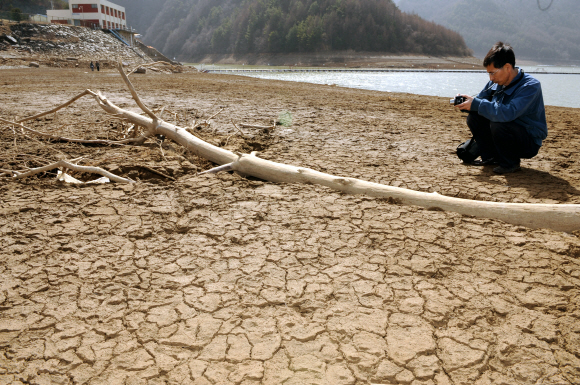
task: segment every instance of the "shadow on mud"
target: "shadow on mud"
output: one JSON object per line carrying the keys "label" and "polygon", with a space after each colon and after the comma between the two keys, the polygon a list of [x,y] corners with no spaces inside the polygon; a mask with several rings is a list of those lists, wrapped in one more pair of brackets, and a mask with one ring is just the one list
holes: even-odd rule
{"label": "shadow on mud", "polygon": [[[571,185],[569,181],[544,171],[522,167],[522,171],[516,173],[502,175],[505,177],[507,186],[515,188],[524,188],[529,192],[530,196],[535,198],[552,199],[567,203],[574,196],[579,197],[576,200],[580,199],[580,190]],[[482,169],[482,173],[476,176],[477,180],[483,183],[504,184],[502,180],[490,180],[488,176],[493,175],[492,168]]]}

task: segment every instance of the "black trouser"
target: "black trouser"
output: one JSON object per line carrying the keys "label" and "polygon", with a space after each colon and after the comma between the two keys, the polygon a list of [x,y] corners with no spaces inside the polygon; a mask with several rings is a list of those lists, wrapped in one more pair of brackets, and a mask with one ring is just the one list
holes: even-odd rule
{"label": "black trouser", "polygon": [[467,116],[467,124],[481,152],[481,156],[482,160],[487,160],[493,158],[504,168],[509,168],[520,165],[520,159],[524,158],[527,159],[534,157],[538,153],[540,146],[537,145],[529,134],[526,128],[514,122],[492,122],[479,114],[472,112]]}

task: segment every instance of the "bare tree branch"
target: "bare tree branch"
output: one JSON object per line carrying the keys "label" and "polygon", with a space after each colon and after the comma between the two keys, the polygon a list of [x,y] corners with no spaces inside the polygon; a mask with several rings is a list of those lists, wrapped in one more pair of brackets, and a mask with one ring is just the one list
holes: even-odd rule
{"label": "bare tree branch", "polygon": [[175,181],[176,179],[159,171],[147,166],[138,166],[149,171],[156,174],[168,179]]}
{"label": "bare tree branch", "polygon": [[245,128],[249,128],[264,129],[271,130],[275,129],[275,124],[274,124],[270,126],[252,125],[250,124],[239,123],[240,127]]}
{"label": "bare tree branch", "polygon": [[200,173],[197,175],[208,174],[214,174],[225,171],[230,171],[234,169],[232,167],[233,163],[229,163],[229,164],[222,165]]}
{"label": "bare tree branch", "polygon": [[141,100],[137,94],[133,86],[124,71],[121,63],[118,63],[118,69],[123,79],[127,85],[133,97],[133,98],[141,109],[155,121],[158,120],[157,116],[147,107],[143,104]]}
{"label": "bare tree branch", "polygon": [[[575,231],[580,229],[580,204],[534,204],[479,201],[443,196],[436,193],[427,193],[373,183],[358,179],[337,176],[319,172],[311,169],[278,163],[259,158],[253,154],[237,154],[206,142],[189,133],[186,129],[159,119],[148,108],[143,105],[120,65],[119,70],[137,103],[149,117],[119,108],[100,93],[94,95],[99,106],[109,113],[120,117],[137,126],[143,127],[146,131],[145,137],[156,135],[162,135],[180,144],[187,150],[200,157],[220,165],[227,165],[210,171],[233,170],[242,175],[246,175],[277,183],[305,183],[321,185],[350,194],[362,194],[379,198],[390,199],[397,203],[455,212],[466,215],[501,220],[508,223],[536,228],[548,228],[560,231]],[[60,163],[60,165],[79,170],[79,166]],[[32,174],[32,169],[26,173],[18,173],[19,178]],[[40,168],[34,172],[41,172],[46,169]]]}
{"label": "bare tree branch", "polygon": [[13,178],[20,179],[58,168],[66,168],[78,172],[95,173],[106,177],[113,181],[120,183],[133,183],[134,181],[124,178],[118,176],[98,167],[84,166],[80,166],[65,160],[60,160],[60,161],[41,167],[28,170],[24,172],[9,170],[1,170],[5,174],[9,173],[13,175]]}
{"label": "bare tree branch", "polygon": [[242,130],[234,123],[233,118],[231,121],[232,124],[240,134],[243,137],[241,138],[246,138],[246,137]]}
{"label": "bare tree branch", "polygon": [[135,140],[112,141],[108,140],[90,140],[70,138],[63,137],[46,133],[41,132],[30,128],[19,123],[14,122],[0,118],[0,122],[13,125],[25,130],[36,135],[49,139],[52,139],[60,141],[65,141],[74,143],[93,144],[118,145],[122,145],[128,143],[135,142]]}
{"label": "bare tree branch", "polygon": [[86,95],[98,96],[97,95],[97,94],[92,91],[87,89],[87,90],[76,96],[67,102],[54,108],[54,109],[32,116],[23,119],[17,120],[17,123],[23,123],[23,122],[39,118],[52,113],[56,113],[59,110],[66,107],[82,97]]}

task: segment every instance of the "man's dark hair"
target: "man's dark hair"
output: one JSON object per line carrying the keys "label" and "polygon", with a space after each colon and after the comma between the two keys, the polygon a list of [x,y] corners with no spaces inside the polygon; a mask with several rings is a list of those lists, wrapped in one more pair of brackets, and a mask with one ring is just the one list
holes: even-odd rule
{"label": "man's dark hair", "polygon": [[483,66],[486,67],[493,63],[495,68],[500,68],[508,63],[515,67],[515,55],[513,50],[511,46],[502,42],[497,42],[489,51],[485,57],[483,62]]}

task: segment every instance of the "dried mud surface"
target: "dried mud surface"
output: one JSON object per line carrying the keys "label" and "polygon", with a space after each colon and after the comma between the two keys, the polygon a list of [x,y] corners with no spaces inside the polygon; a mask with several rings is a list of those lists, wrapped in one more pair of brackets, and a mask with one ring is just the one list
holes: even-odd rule
{"label": "dried mud surface", "polygon": [[[1,168],[35,167],[58,158],[86,157],[86,162],[141,181],[133,185],[70,186],[55,182],[53,174],[21,181],[0,180],[0,384],[397,384],[428,385],[467,384],[580,384],[580,242],[577,235],[510,225],[501,222],[406,206],[361,196],[345,195],[320,186],[274,184],[227,173],[196,176],[196,172],[213,167],[167,141],[132,147],[83,146],[29,139],[4,127],[0,132]],[[580,203],[580,182],[577,155],[580,144],[580,110],[548,107],[549,137],[536,158],[523,162],[523,172],[499,177],[489,169],[462,166],[454,154],[455,147],[469,135],[462,114],[453,110],[445,99],[207,74],[192,73],[171,75],[147,74],[132,80],[147,105],[172,110],[181,126],[225,110],[196,135],[237,152],[257,150],[267,159],[411,189],[473,199],[512,202]],[[114,103],[138,111],[116,72],[86,73],[77,69],[0,70],[0,117],[27,116],[62,103],[87,88],[104,92]],[[118,137],[124,124],[107,120],[92,100],[84,99],[62,113],[29,125],[45,131],[54,130],[76,137]],[[288,111],[293,123],[268,132],[244,128],[247,138],[238,136],[230,121],[265,124]]]}

